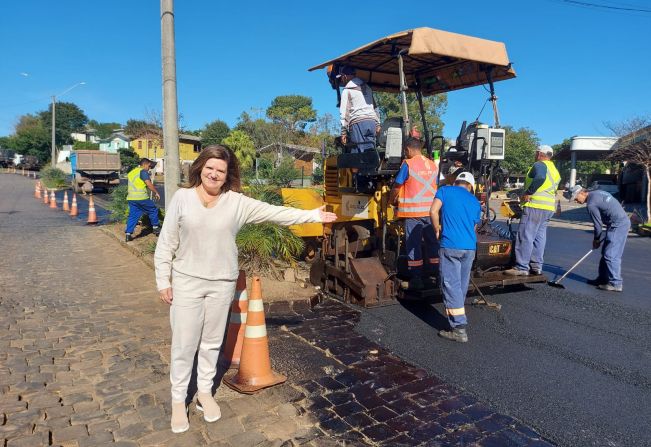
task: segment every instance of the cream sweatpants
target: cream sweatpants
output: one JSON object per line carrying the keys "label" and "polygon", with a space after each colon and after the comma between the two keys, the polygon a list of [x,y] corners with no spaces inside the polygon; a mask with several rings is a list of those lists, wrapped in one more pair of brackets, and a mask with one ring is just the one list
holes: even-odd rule
{"label": "cream sweatpants", "polygon": [[218,359],[223,340],[230,307],[235,293],[236,281],[201,279],[173,271],[172,276],[173,299],[170,311],[170,319],[172,335],[170,377],[172,402],[185,402],[193,366],[194,357],[198,348],[197,385],[198,391],[202,393],[211,393]]}

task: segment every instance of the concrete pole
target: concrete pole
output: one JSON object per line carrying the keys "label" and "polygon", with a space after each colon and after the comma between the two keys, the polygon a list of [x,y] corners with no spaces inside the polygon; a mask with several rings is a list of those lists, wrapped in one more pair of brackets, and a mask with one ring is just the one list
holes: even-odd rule
{"label": "concrete pole", "polygon": [[178,113],[176,79],[175,48],[174,25],[173,0],[161,0],[161,24],[163,95],[163,146],[165,153],[165,159],[164,168],[166,205],[177,190],[180,182],[180,170],[178,124]]}
{"label": "concrete pole", "polygon": [[569,181],[570,187],[573,187],[576,183],[576,153],[575,151],[571,151],[571,164],[570,177]]}
{"label": "concrete pole", "polygon": [[51,143],[51,164],[52,168],[56,168],[56,154],[55,137],[55,133],[56,111],[55,113],[56,96],[52,95],[52,110]]}

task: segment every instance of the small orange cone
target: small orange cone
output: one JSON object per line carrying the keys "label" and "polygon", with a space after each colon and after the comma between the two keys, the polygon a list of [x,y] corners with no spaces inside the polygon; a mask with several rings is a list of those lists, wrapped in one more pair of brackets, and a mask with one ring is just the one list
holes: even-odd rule
{"label": "small orange cone", "polygon": [[238,373],[224,378],[224,383],[231,388],[245,394],[252,394],[262,389],[282,383],[288,379],[284,376],[276,373],[271,369],[263,303],[261,295],[261,285],[259,277],[253,277],[252,291],[247,314],[247,320]]}
{"label": "small orange cone", "polygon": [[91,193],[89,200],[89,207],[87,224],[97,224],[98,222],[93,197]]}
{"label": "small orange cone", "polygon": [[74,217],[78,215],[78,207],[77,203],[76,194],[73,193],[72,202],[70,213],[70,217]]}
{"label": "small orange cone", "polygon": [[40,199],[42,198],[41,193],[41,189],[40,182],[37,181],[35,185],[35,197],[36,199]]}
{"label": "small orange cone", "polygon": [[63,204],[63,211],[68,212],[70,212],[70,209],[69,204],[67,191],[64,191]]}
{"label": "small orange cone", "polygon": [[246,276],[244,271],[240,269],[236,287],[235,297],[231,307],[230,319],[225,344],[224,342],[223,356],[221,360],[222,365],[229,368],[235,368],[239,367],[244,334],[247,320],[248,299],[246,285]]}
{"label": "small orange cone", "polygon": [[49,203],[50,205],[49,207],[53,209],[56,209],[57,207],[56,197],[54,191],[52,191],[51,194]]}
{"label": "small orange cone", "polygon": [[44,188],[43,197],[43,203],[45,204],[49,204],[49,199],[48,192],[47,188]]}

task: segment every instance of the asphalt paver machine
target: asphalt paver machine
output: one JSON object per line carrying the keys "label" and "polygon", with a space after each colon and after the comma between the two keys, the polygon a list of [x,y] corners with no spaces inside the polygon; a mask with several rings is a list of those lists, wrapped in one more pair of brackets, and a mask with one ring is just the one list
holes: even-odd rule
{"label": "asphalt paver machine", "polygon": [[[310,281],[324,291],[344,301],[366,307],[394,304],[400,299],[430,300],[439,293],[439,287],[411,293],[405,286],[407,269],[403,226],[389,203],[389,192],[404,157],[403,144],[415,124],[422,130],[426,150],[430,159],[435,150],[439,151],[441,173],[445,164],[458,159],[477,179],[476,195],[485,205],[486,213],[478,231],[478,245],[472,275],[472,285],[477,289],[547,281],[543,275],[510,277],[502,272],[513,265],[514,232],[492,223],[488,212],[491,189],[505,153],[505,130],[500,128],[494,83],[516,77],[503,43],[427,28],[418,28],[397,33],[372,42],[339,57],[315,66],[309,70],[327,69],[329,81],[340,100],[340,87],[336,75],[340,66],[349,65],[356,69],[356,76],[364,80],[376,92],[400,93],[402,116],[383,121],[377,149],[356,154],[338,140],[340,153],[324,160],[324,204],[339,216],[336,222],[324,225],[316,258],[311,264]],[[488,86],[495,122],[493,127],[476,122],[463,124],[455,145],[446,148],[443,136],[430,135],[423,106],[423,97],[481,85]],[[420,117],[416,122],[408,115],[407,92],[414,93],[420,105]],[[370,181],[362,189],[355,179],[359,176]],[[514,203],[508,216],[513,219],[519,217]]]}

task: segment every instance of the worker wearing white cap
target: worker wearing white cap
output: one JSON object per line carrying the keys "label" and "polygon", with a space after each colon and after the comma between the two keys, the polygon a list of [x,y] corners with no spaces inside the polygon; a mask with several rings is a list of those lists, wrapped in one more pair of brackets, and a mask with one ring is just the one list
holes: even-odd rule
{"label": "worker wearing white cap", "polygon": [[518,230],[515,247],[516,262],[514,267],[505,271],[506,274],[516,276],[525,276],[531,274],[542,274],[543,259],[546,242],[546,231],[548,223],[556,210],[556,194],[560,181],[560,174],[551,160],[553,156],[553,149],[547,145],[542,145],[537,148],[535,155],[536,161],[527,173],[524,186],[525,190],[521,198],[523,211]]}
{"label": "worker wearing white cap", "polygon": [[469,284],[472,265],[475,258],[477,240],[476,233],[476,227],[481,219],[481,205],[473,193],[475,182],[474,176],[469,172],[461,172],[457,177],[453,186],[444,186],[439,189],[432,204],[430,214],[435,233],[440,242],[439,256],[440,260],[441,289],[450,329],[438,331],[439,336],[456,342],[468,342],[468,337],[466,328],[467,322],[464,304]]}

